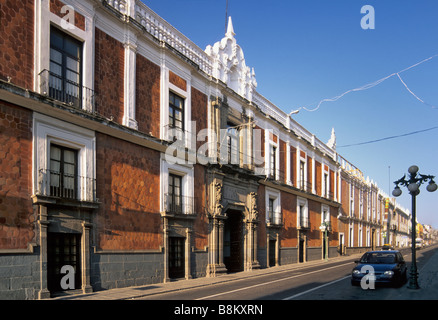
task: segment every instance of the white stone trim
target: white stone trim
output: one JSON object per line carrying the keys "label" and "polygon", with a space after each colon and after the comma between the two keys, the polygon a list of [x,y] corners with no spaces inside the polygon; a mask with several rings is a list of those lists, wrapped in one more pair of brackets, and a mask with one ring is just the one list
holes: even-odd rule
{"label": "white stone trim", "polygon": [[[76,27],[72,26],[68,28],[61,28],[66,21],[50,11],[50,0],[42,0],[40,1],[35,1],[34,48],[34,91],[40,93],[41,80],[39,74],[44,70],[50,70],[50,26],[52,25],[57,27],[67,34],[79,40],[83,43],[82,61],[82,86],[94,90],[94,17],[81,4],[74,1],[62,1],[70,5],[82,15],[84,16],[85,22],[85,31]],[[90,108],[89,104],[84,104],[84,107]],[[86,110],[91,112],[94,110]]]}
{"label": "white stone trim", "polygon": [[[78,150],[78,176],[96,179],[95,159],[96,145],[95,133],[93,131],[44,115],[35,112],[33,115],[33,151],[32,155],[33,159],[33,168],[32,172],[33,186],[33,195],[38,189],[38,174],[41,169],[49,169],[50,159],[50,144],[54,143]],[[79,189],[83,191],[87,190],[87,186],[82,185]],[[81,194],[79,198],[85,200],[85,194]],[[82,182],[87,184],[87,178]]]}
{"label": "white stone trim", "polygon": [[[160,170],[160,212],[165,212],[165,196],[168,192],[169,177],[169,173],[173,173],[182,176],[182,197],[190,197],[194,199],[194,165],[172,164],[168,163],[165,159],[164,155],[161,153]],[[189,213],[188,211],[183,213]]]}

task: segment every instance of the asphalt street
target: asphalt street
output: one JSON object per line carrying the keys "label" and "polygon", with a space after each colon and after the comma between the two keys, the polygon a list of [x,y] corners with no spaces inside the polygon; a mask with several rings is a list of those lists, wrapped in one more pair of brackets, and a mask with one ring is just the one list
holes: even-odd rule
{"label": "asphalt street", "polygon": [[[309,266],[304,265],[296,269],[264,274],[254,277],[242,279],[195,288],[142,297],[138,299],[151,300],[266,300],[383,300],[390,299],[396,295],[400,287],[382,287],[378,286],[373,290],[365,290],[360,287],[351,286],[350,281],[351,270],[355,265],[354,261],[357,257],[350,260],[331,262],[323,265]],[[421,279],[421,268],[438,249],[434,247],[417,251],[417,264]],[[410,268],[410,250],[405,250],[403,255]],[[438,295],[431,299],[438,299]]]}

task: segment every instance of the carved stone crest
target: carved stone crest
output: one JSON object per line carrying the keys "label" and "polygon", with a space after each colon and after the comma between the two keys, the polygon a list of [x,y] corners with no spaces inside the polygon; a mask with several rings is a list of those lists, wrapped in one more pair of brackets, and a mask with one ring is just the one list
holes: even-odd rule
{"label": "carved stone crest", "polygon": [[249,196],[250,196],[249,203],[249,211],[250,216],[249,219],[252,220],[258,220],[257,200],[257,193],[255,192],[251,192]]}
{"label": "carved stone crest", "polygon": [[222,202],[223,194],[223,187],[222,182],[217,182],[216,181],[214,191],[215,189],[214,202],[214,215],[220,215],[222,214],[223,206],[221,203]]}

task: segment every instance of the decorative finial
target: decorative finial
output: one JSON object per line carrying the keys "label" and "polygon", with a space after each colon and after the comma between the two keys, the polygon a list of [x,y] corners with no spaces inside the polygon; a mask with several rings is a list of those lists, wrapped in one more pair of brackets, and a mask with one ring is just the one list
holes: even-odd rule
{"label": "decorative finial", "polygon": [[232,22],[231,16],[229,16],[228,20],[227,31],[225,35],[225,36],[229,38],[233,38],[235,35]]}

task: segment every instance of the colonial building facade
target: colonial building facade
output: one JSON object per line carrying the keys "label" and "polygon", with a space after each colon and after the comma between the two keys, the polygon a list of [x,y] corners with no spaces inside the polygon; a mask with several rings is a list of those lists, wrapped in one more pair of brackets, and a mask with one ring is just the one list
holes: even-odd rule
{"label": "colonial building facade", "polygon": [[[224,38],[202,50],[140,1],[60,0],[2,0],[1,4],[0,51],[0,298],[35,299],[48,298],[60,292],[83,292],[209,276],[334,257],[349,250],[382,246],[387,228],[387,198],[375,184],[363,179],[357,169],[337,154],[334,131],[329,143],[325,144],[258,92],[254,70],[246,66],[243,51],[236,41],[231,18]],[[401,231],[408,213],[402,210],[396,227]],[[72,275],[75,279],[66,284],[65,277]]]}

